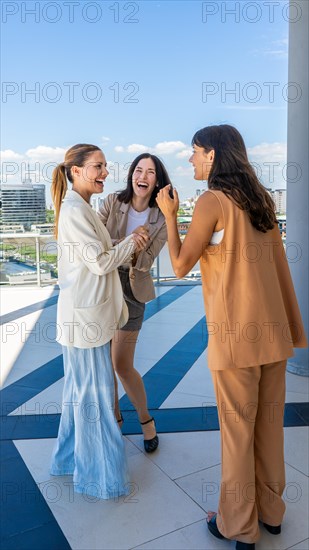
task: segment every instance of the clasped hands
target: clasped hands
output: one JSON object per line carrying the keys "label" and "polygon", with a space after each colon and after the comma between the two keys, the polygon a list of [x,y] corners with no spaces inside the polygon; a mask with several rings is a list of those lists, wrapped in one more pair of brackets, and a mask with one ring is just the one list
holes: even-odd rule
{"label": "clasped hands", "polygon": [[143,250],[144,250],[149,240],[149,227],[146,225],[141,225],[132,231],[133,239],[135,243],[136,246],[135,251],[135,255],[137,255]]}

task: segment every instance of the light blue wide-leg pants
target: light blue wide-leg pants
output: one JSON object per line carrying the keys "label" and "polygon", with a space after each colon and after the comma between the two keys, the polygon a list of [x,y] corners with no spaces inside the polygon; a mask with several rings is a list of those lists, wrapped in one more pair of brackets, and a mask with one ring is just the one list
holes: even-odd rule
{"label": "light blue wide-leg pants", "polygon": [[53,455],[50,473],[54,475],[73,475],[74,491],[104,499],[113,498],[125,494],[129,494],[128,472],[123,439],[122,435],[114,415],[114,398],[115,386],[110,354],[110,343],[103,346],[85,349],[70,347],[63,347],[64,370],[65,376],[63,394],[63,406],[57,441]]}

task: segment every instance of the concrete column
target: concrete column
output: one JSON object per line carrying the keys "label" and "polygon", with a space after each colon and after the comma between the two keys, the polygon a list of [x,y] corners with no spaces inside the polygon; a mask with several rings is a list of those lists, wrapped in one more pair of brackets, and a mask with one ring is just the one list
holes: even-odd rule
{"label": "concrete column", "polygon": [[[308,86],[308,59],[309,43],[308,39],[309,19],[309,0],[299,0],[295,2],[290,0],[289,35],[289,55],[288,78],[289,83],[287,160],[288,162],[287,175],[287,253],[291,272],[307,336],[309,336],[308,317],[308,226],[309,208],[308,191],[309,187],[308,154],[309,149],[308,104],[309,91]],[[305,376],[309,376],[308,353],[308,349],[295,349],[295,356],[288,361],[288,371],[297,374]]]}

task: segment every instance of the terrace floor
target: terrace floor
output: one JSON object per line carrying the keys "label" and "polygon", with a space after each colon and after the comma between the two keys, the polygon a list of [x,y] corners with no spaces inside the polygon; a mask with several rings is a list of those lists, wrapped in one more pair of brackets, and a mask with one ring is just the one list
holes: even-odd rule
{"label": "terrace floor", "polygon": [[[217,509],[220,474],[220,443],[214,393],[210,373],[207,367],[207,340],[201,286],[160,286],[156,288],[157,298],[147,305],[145,320],[137,347],[136,366],[144,378],[149,400],[149,406],[156,419],[160,440],[159,450],[150,456],[143,452],[141,432],[134,413],[120,385],[121,406],[125,420],[123,428],[132,482],[130,496],[116,500],[105,501],[72,492],[72,477],[67,476],[56,478],[49,475],[49,463],[59,424],[63,378],[61,348],[55,340],[56,306],[58,291],[55,287],[35,288],[3,288],[2,293],[2,422],[1,426],[2,516],[2,550],[29,550],[83,550],[169,549],[174,550],[226,550],[234,548],[234,543],[215,539],[208,532],[205,521],[206,511]],[[287,508],[281,535],[274,537],[261,528],[261,537],[256,546],[256,550],[308,550],[308,421],[306,415],[309,387],[309,379],[287,373],[285,433],[287,487],[284,496]]]}

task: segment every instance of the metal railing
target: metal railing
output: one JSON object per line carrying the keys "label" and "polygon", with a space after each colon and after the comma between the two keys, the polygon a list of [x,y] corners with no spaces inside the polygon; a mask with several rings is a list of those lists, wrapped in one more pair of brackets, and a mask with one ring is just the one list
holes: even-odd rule
{"label": "metal railing", "polygon": [[[57,248],[57,244],[52,235],[48,235],[30,232],[22,234],[18,233],[14,234],[2,234],[1,237],[2,244],[0,257],[0,284],[7,286],[33,285],[40,286],[48,285],[57,283],[56,257]],[[169,284],[178,284],[180,283],[174,274],[169,256],[167,243],[166,244],[152,266],[151,274],[156,285]],[[181,284],[190,282],[190,284],[199,284],[201,281],[198,264],[185,278],[181,280]],[[54,248],[55,252],[55,260],[52,264],[46,261],[46,248]],[[31,256],[26,252],[31,250]]]}

